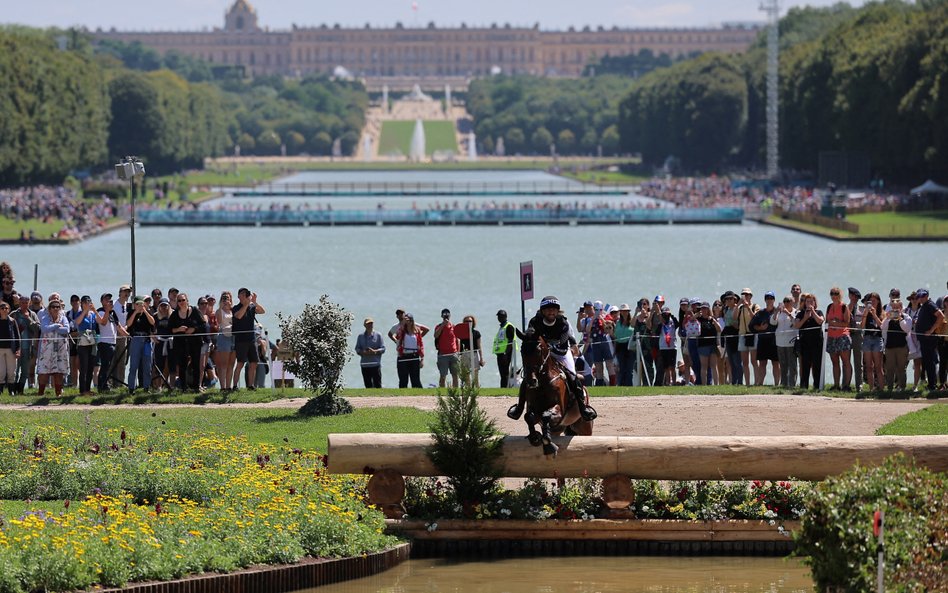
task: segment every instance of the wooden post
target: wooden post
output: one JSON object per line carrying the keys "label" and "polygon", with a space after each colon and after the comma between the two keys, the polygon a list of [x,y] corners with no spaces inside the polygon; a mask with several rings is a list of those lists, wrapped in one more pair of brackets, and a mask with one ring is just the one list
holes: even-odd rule
{"label": "wooden post", "polygon": [[402,504],[405,492],[405,482],[402,475],[391,469],[383,469],[373,474],[367,485],[367,491],[370,503],[380,508],[387,518],[394,519],[400,519],[406,514]]}

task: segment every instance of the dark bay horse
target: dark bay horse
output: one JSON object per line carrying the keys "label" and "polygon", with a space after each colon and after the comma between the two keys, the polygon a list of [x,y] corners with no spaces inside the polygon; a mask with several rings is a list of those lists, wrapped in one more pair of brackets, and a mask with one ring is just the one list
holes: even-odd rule
{"label": "dark bay horse", "polygon": [[[543,445],[544,455],[556,455],[558,447],[552,440],[552,436],[562,434],[587,436],[592,434],[593,421],[586,421],[581,417],[578,404],[567,383],[567,372],[550,354],[550,347],[542,336],[537,339],[524,341],[522,351],[523,365],[526,377],[528,370],[537,379],[533,386],[526,380],[520,385],[520,399],[526,402],[526,412],[524,416],[529,431],[528,438],[531,444],[535,446]],[[584,391],[584,398],[588,405],[588,395]],[[539,423],[540,430],[535,429]]]}

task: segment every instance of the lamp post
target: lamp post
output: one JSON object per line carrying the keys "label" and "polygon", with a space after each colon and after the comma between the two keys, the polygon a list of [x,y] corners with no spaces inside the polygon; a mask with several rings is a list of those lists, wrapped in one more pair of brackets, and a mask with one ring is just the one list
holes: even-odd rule
{"label": "lamp post", "polygon": [[135,235],[135,204],[134,183],[136,179],[143,180],[145,173],[144,164],[136,156],[127,156],[115,165],[115,170],[119,179],[128,180],[129,184],[129,195],[131,208],[130,215],[130,237],[131,259],[131,280],[132,294],[136,295],[136,258]]}

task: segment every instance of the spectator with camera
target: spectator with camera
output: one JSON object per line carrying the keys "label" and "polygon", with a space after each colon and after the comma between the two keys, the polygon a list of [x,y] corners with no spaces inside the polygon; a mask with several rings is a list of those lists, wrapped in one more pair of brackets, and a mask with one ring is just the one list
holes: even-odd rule
{"label": "spectator with camera", "polygon": [[133,301],[132,310],[128,317],[126,328],[129,335],[129,347],[130,351],[127,387],[130,394],[135,392],[137,385],[137,380],[140,373],[142,378],[141,385],[146,390],[150,389],[151,383],[152,353],[152,344],[151,337],[155,330],[155,320],[146,306],[144,298],[140,296],[136,296]]}
{"label": "spectator with camera", "polygon": [[804,292],[801,296],[801,308],[797,313],[793,328],[799,331],[800,355],[800,386],[804,389],[808,389],[810,375],[812,375],[815,390],[820,388],[820,377],[823,355],[823,340],[822,327],[825,320],[823,313],[818,307],[817,299],[815,295]]}
{"label": "spectator with camera", "polygon": [[909,336],[912,332],[912,318],[904,314],[902,301],[897,298],[890,301],[881,326],[881,335],[883,339],[884,355],[884,374],[886,381],[886,388],[890,393],[894,388],[898,391],[906,390],[907,382],[908,344]]}
{"label": "spectator with camera", "polygon": [[238,304],[232,308],[233,313],[232,330],[234,338],[236,357],[236,364],[231,385],[234,390],[238,384],[241,372],[245,364],[248,366],[247,387],[250,391],[256,389],[256,374],[257,366],[260,361],[255,337],[256,315],[267,313],[265,308],[257,302],[257,294],[243,287],[238,290]]}
{"label": "spectator with camera", "polygon": [[861,348],[863,356],[863,363],[870,390],[881,391],[885,384],[883,365],[883,341],[881,332],[883,323],[883,312],[880,294],[871,291],[866,297],[860,327],[862,338]]}

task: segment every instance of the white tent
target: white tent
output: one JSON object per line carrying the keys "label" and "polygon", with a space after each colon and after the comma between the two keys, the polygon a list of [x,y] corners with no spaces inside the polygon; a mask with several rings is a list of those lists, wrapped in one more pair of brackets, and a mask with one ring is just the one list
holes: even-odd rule
{"label": "white tent", "polygon": [[948,194],[948,187],[940,185],[929,179],[921,185],[910,190],[911,195],[922,194]]}

